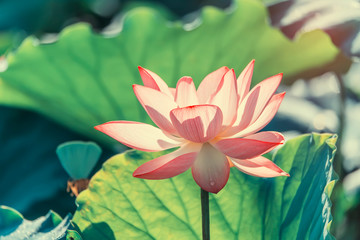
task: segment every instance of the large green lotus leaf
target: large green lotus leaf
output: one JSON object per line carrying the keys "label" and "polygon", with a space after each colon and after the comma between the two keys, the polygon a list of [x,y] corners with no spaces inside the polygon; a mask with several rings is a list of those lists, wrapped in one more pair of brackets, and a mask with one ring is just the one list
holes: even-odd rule
{"label": "large green lotus leaf", "polygon": [[12,33],[1,33],[0,31],[0,57],[9,49],[11,48],[13,44],[14,38]]}
{"label": "large green lotus leaf", "polygon": [[170,86],[175,87],[180,76],[191,75],[197,85],[210,72],[224,65],[234,68],[238,74],[251,59],[256,59],[256,64],[253,84],[276,73],[283,72],[288,79],[313,69],[319,68],[330,63],[340,53],[326,34],[320,31],[314,31],[303,35],[293,42],[288,39],[277,30],[268,25],[266,10],[262,3],[254,0],[238,0],[231,11],[224,11],[211,7],[203,8],[198,19],[191,24],[183,25],[178,22],[172,23],[163,17],[163,13],[151,8],[136,8],[129,11],[123,20],[122,31],[113,37],[96,34],[85,24],[78,24],[67,28],[61,33],[57,42],[50,44],[40,44],[32,38],[26,39],[16,53],[8,56],[9,68],[0,75],[0,103],[32,108],[75,130],[99,138],[104,137],[91,128],[106,121],[123,119],[137,121],[150,121],[133,94],[131,85],[135,83],[140,84],[141,80],[137,70],[138,64],[161,75]]}
{"label": "large green lotus leaf", "polygon": [[[274,156],[274,162],[291,174],[291,178],[281,177],[270,179],[258,178],[244,174],[235,168],[231,169],[229,182],[220,193],[210,195],[210,210],[211,234],[213,239],[332,239],[328,231],[331,220],[329,196],[334,184],[332,162],[335,151],[336,136],[328,134],[312,134],[301,136],[287,142]],[[190,171],[170,179],[162,180],[143,180],[132,177],[132,173],[138,166],[160,154],[143,153],[136,151],[132,151],[112,157],[106,162],[103,167],[90,181],[89,189],[81,193],[77,199],[79,206],[75,214],[73,221],[82,232],[83,238],[88,239],[201,239],[200,190],[192,178]]]}

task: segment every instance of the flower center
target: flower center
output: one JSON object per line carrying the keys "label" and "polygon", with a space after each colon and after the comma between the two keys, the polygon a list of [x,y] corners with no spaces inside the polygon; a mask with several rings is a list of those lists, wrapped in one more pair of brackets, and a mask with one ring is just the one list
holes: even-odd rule
{"label": "flower center", "polygon": [[225,157],[225,155],[211,145],[211,144],[207,142],[203,144],[201,149],[196,159],[205,164],[215,164],[221,160]]}

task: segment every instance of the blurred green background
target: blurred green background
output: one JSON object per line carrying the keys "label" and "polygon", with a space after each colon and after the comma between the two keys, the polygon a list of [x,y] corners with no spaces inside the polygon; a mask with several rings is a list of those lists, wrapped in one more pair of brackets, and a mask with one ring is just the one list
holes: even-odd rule
{"label": "blurred green background", "polygon": [[360,55],[360,2],[353,0],[340,1],[330,0],[257,1],[203,0],[192,1],[188,0],[129,1],[111,0],[33,0],[2,0],[0,4],[0,77],[0,205],[7,205],[20,211],[29,220],[46,214],[50,208],[63,217],[76,209],[73,198],[66,193],[67,176],[55,154],[56,146],[68,140],[95,140],[103,147],[103,154],[93,174],[107,158],[126,149],[99,134],[91,127],[105,121],[121,119],[148,121],[132,93],[126,90],[133,84],[141,82],[136,66],[141,65],[159,74],[172,86],[181,75],[191,75],[197,85],[207,73],[224,65],[234,68],[238,74],[252,58],[256,59],[254,83],[279,72],[284,72],[284,80],[280,88],[288,93],[277,115],[267,128],[283,132],[287,140],[300,134],[314,131],[335,133],[339,134],[338,149],[334,164],[339,177],[332,196],[333,206],[333,216],[332,231],[337,239],[359,239],[360,209],[360,87],[360,68],[357,60]]}

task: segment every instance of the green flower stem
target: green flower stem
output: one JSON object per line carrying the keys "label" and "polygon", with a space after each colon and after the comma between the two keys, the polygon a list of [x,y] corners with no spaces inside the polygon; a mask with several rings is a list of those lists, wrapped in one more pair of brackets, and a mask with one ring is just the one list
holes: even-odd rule
{"label": "green flower stem", "polygon": [[210,227],[209,208],[209,192],[205,191],[206,190],[201,189],[201,202],[202,220],[202,232],[203,240],[210,240]]}

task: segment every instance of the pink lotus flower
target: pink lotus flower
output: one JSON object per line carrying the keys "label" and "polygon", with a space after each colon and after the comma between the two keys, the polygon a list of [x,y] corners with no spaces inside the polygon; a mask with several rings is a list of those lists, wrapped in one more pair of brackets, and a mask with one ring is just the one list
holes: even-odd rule
{"label": "pink lotus flower", "polygon": [[139,66],[139,69],[144,85],[132,85],[136,96],[152,120],[159,128],[143,123],[128,121],[111,121],[95,127],[95,128],[129,147],[148,152],[158,151],[178,147],[179,149],[145,163],[135,170],[132,176],[145,179],[163,179],[173,177],[191,168],[193,177],[197,184],[203,189],[209,192],[217,193],[225,186],[229,177],[230,167],[234,166],[244,173],[259,177],[290,176],[272,162],[261,156],[284,142],[283,134],[271,131],[257,132],[271,121],[278,109],[286,93],[274,94],[280,83],[283,74],[276,75],[262,81],[249,91],[254,64],[253,59],[236,80],[234,70],[223,67],[207,75],[196,90],[195,86],[191,77],[182,77],[178,82],[176,88],[169,88],[165,82],[156,74]]}

